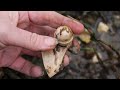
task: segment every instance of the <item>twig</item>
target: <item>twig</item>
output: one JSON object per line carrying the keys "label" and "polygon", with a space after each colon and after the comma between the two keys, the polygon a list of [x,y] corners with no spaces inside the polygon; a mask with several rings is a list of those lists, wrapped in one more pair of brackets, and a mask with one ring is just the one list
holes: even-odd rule
{"label": "twig", "polygon": [[[109,67],[107,67],[105,66],[103,60],[101,59],[96,51],[97,50],[94,50],[96,55],[98,59],[100,64],[107,73],[110,73],[108,71]],[[112,68],[113,69],[113,73],[114,73],[117,79],[119,79],[120,78],[120,74],[117,68],[114,64],[111,63],[111,67],[109,68]]]}
{"label": "twig", "polygon": [[88,29],[88,26],[85,25],[92,38],[92,40],[97,42],[103,45],[103,44],[107,46],[108,47],[118,55],[118,59],[120,59],[120,55],[119,52],[110,45],[102,41],[97,39],[95,36],[95,33],[91,30],[93,29]]}
{"label": "twig", "polygon": [[[106,46],[110,49],[117,54],[118,58],[117,57],[119,64],[120,62],[120,56],[119,52],[110,45],[96,38],[95,33],[94,33],[96,29],[93,28],[89,25],[83,22],[82,22],[84,26],[90,34],[91,35],[91,39],[96,42],[102,45],[102,46]],[[103,61],[99,56],[95,49],[94,50],[94,51],[98,59],[100,64],[107,73],[109,73],[108,70],[109,69],[105,66]],[[117,79],[118,78],[119,78],[120,75],[118,74],[120,74],[116,66],[111,63],[112,64],[111,68],[112,68]],[[103,14],[102,15],[100,11],[100,14],[102,17],[105,23],[106,22],[107,24],[107,19],[105,18]],[[108,48],[103,47],[106,49]],[[73,18],[72,17],[72,19],[73,19]],[[75,20],[76,20],[76,19],[75,18]],[[78,20],[77,19],[77,21],[78,21]]]}
{"label": "twig", "polygon": [[107,46],[111,49],[113,50],[111,51],[114,51],[120,58],[120,56],[119,52],[110,45],[100,40],[97,40],[98,42]]}
{"label": "twig", "polygon": [[99,56],[95,48],[94,51],[98,59],[100,64],[107,73],[108,73],[108,69],[107,68],[104,64],[103,61]]}
{"label": "twig", "polygon": [[99,16],[102,18],[105,23],[107,23],[107,18],[105,18],[105,17],[101,11],[98,11]]}

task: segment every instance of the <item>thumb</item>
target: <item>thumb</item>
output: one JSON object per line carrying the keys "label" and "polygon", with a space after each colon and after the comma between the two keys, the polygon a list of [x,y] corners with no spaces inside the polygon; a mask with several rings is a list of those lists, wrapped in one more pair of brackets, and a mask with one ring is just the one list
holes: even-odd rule
{"label": "thumb", "polygon": [[57,40],[54,38],[48,36],[44,36],[36,34],[37,33],[32,33],[28,31],[15,27],[14,29],[13,27],[11,31],[10,31],[5,39],[7,45],[13,45],[23,47],[27,49],[29,49],[35,51],[40,51],[47,50],[55,48],[56,44],[57,44]]}

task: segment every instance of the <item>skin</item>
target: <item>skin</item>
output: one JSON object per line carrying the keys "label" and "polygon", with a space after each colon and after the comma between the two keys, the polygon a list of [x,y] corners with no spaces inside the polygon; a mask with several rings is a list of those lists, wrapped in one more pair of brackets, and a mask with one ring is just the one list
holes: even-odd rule
{"label": "skin", "polygon": [[[75,21],[53,11],[36,11],[38,12],[32,11],[9,11],[1,11],[0,14],[0,67],[7,67],[32,77],[39,77],[43,75],[43,71],[41,67],[33,64],[27,60],[20,56],[24,54],[42,58],[41,57],[41,53],[39,52],[47,50],[54,49],[57,43],[55,38],[53,38],[54,30],[55,32],[56,28],[62,25],[65,25],[71,28],[75,34],[79,34],[84,30],[84,26],[80,23],[76,21]],[[64,66],[67,66],[69,63],[69,59],[67,55],[64,58]]]}

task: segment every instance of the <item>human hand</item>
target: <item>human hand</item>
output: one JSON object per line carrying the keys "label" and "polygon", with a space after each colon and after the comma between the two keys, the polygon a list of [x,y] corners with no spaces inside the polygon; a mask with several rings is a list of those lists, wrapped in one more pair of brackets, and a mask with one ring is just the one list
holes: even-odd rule
{"label": "human hand", "polygon": [[[0,67],[7,67],[15,70],[25,74],[29,76],[36,77],[42,76],[43,72],[41,68],[41,67],[35,65],[21,57],[21,55],[25,55],[23,54],[39,57],[41,57],[41,55],[40,51],[51,50],[49,49],[54,49],[57,43],[56,44],[56,39],[52,37],[54,32],[58,26],[65,25],[71,28],[75,34],[79,34],[84,30],[84,26],[82,24],[72,20],[55,12],[51,11],[35,11],[37,12],[31,11],[18,12],[16,11],[1,11],[0,14]],[[68,65],[69,61],[69,59],[67,55],[64,58],[64,64],[65,66]]]}

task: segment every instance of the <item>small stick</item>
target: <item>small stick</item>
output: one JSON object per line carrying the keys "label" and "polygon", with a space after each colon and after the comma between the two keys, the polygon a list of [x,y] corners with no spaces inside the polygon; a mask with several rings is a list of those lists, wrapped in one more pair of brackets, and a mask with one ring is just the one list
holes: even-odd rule
{"label": "small stick", "polygon": [[108,69],[107,68],[104,64],[102,59],[101,59],[95,49],[94,50],[94,51],[98,59],[100,64],[103,68],[103,70],[104,68],[107,73],[108,73]]}

